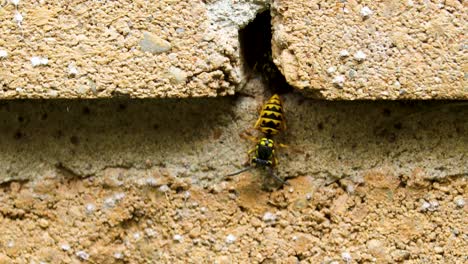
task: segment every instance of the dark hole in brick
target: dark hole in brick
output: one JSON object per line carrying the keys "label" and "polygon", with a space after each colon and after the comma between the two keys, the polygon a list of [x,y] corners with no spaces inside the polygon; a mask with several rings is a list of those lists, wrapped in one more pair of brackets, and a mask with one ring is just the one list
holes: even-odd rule
{"label": "dark hole in brick", "polygon": [[385,108],[384,110],[383,108],[383,116],[387,117],[391,116],[391,111],[389,109]]}
{"label": "dark hole in brick", "polygon": [[79,138],[76,136],[71,136],[70,138],[70,142],[74,145],[78,145],[79,143]]}
{"label": "dark hole in brick", "polygon": [[320,131],[324,129],[324,127],[323,122],[322,124],[321,122],[317,124],[317,129]]}
{"label": "dark hole in brick", "polygon": [[266,86],[267,85],[272,92],[281,94],[285,93],[292,92],[293,88],[287,83],[285,78],[273,62],[272,57],[271,41],[272,37],[270,9],[263,12],[257,15],[255,19],[239,31],[239,38],[241,49],[241,55],[244,59],[246,71],[261,75]]}
{"label": "dark hole in brick", "polygon": [[84,115],[88,115],[92,112],[91,111],[89,107],[84,107],[83,109],[83,113]]}
{"label": "dark hole in brick", "polygon": [[128,105],[123,104],[119,104],[118,107],[118,111],[122,111],[126,110],[127,106]]}
{"label": "dark hole in brick", "polygon": [[399,123],[395,123],[394,126],[394,128],[398,130],[402,129],[402,124],[398,122]]}
{"label": "dark hole in brick", "polygon": [[23,137],[23,133],[20,131],[16,131],[14,135],[14,139],[18,140],[22,138]]}

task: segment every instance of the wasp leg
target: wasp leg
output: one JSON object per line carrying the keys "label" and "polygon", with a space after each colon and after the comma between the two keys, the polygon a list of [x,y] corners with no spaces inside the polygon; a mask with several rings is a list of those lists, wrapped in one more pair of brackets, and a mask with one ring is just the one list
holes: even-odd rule
{"label": "wasp leg", "polygon": [[253,142],[257,143],[258,141],[258,139],[256,137],[249,135],[251,133],[247,134],[246,132],[242,133],[240,135],[241,138],[246,139]]}
{"label": "wasp leg", "polygon": [[275,174],[274,173],[271,167],[270,168],[269,166],[268,171],[270,175],[271,176],[279,182],[285,185],[290,185],[289,183],[280,178]]}

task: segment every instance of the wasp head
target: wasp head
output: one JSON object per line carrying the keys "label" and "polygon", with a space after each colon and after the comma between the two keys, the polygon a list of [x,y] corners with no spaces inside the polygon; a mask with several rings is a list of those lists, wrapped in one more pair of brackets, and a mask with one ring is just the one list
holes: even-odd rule
{"label": "wasp head", "polygon": [[260,166],[264,167],[269,166],[269,167],[273,166],[274,154],[274,143],[272,139],[264,138],[263,138],[257,143],[256,148],[255,156],[252,159],[252,163],[257,164],[255,165]]}

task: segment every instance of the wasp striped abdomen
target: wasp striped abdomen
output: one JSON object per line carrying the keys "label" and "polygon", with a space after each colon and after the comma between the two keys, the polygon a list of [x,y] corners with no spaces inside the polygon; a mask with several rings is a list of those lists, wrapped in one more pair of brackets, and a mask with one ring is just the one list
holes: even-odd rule
{"label": "wasp striped abdomen", "polygon": [[265,103],[260,113],[260,116],[255,125],[255,128],[259,130],[263,133],[268,136],[272,136],[277,134],[281,131],[286,129],[282,105],[279,95],[275,94]]}

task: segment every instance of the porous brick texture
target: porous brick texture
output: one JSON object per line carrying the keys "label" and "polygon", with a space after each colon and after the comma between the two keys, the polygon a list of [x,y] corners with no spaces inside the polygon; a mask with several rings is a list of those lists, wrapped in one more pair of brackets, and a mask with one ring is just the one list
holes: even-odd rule
{"label": "porous brick texture", "polygon": [[257,14],[271,8],[273,37],[272,44],[274,61],[292,86],[311,96],[328,99],[468,99],[466,72],[467,62],[465,33],[467,29],[466,4],[459,1],[384,1],[377,2],[335,1],[228,1],[80,1],[4,1],[0,8],[0,98],[106,98],[120,96],[136,98],[156,98],[211,97],[234,94],[250,75],[243,73],[238,31],[254,19]]}
{"label": "porous brick texture", "polygon": [[468,90],[466,73],[468,64],[466,34],[468,30],[466,1],[411,1],[309,1],[281,0],[273,2],[273,57],[289,83],[297,88],[328,99],[343,99],[347,100],[364,99],[468,99]]}
{"label": "porous brick texture", "polygon": [[0,8],[0,83],[0,98],[102,98],[115,96],[142,97],[209,97],[234,93],[234,89],[240,78],[239,68],[238,29],[254,18],[262,2],[230,5],[230,1],[73,1],[19,1],[17,6],[7,0]]}

